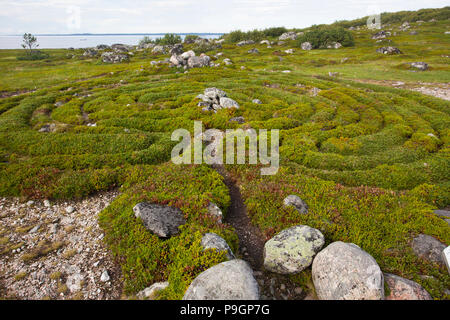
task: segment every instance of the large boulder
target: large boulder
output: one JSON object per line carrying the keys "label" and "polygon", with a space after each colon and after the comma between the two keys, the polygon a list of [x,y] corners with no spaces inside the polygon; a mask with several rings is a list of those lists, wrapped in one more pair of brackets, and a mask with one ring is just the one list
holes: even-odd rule
{"label": "large boulder", "polygon": [[391,35],[391,33],[389,32],[387,32],[383,30],[382,30],[378,32],[372,36],[372,39],[377,40],[386,38],[386,37]]}
{"label": "large boulder", "polygon": [[435,263],[441,266],[445,266],[445,262],[442,256],[442,252],[446,249],[446,245],[445,245],[436,239],[431,236],[423,234],[420,234],[414,238],[411,244],[411,246],[415,254],[419,257],[430,262]]}
{"label": "large boulder", "polygon": [[314,256],[318,253],[325,243],[325,239],[323,235],[320,231],[308,226],[298,225],[284,230],[268,241],[266,243],[264,249],[264,267],[269,271],[281,274],[293,274],[301,272],[312,264]]}
{"label": "large boulder", "polygon": [[178,233],[178,227],[186,223],[181,210],[177,208],[158,204],[150,203],[138,203],[133,209],[136,217],[141,219],[145,227],[157,235],[162,238],[167,238],[173,235]]}
{"label": "large boulder", "polygon": [[295,32],[285,32],[287,33],[283,33],[279,38],[279,40],[296,40],[298,36]]}
{"label": "large boulder", "polygon": [[182,300],[259,300],[259,292],[258,285],[253,276],[253,271],[245,261],[237,259],[221,263],[203,272],[196,277],[188,288]]}
{"label": "large boulder", "polygon": [[203,237],[201,243],[201,244],[204,249],[215,249],[220,252],[224,251],[225,253],[226,251],[227,259],[230,260],[235,259],[235,257],[231,249],[227,243],[223,238],[218,235],[214,233],[206,233]]}
{"label": "large boulder", "polygon": [[205,55],[201,56],[193,56],[188,58],[187,62],[187,66],[190,68],[199,68],[209,66],[210,61],[210,57]]}
{"label": "large boulder", "polygon": [[283,204],[286,207],[292,207],[296,209],[299,213],[303,214],[307,214],[309,209],[307,204],[299,197],[295,195],[289,195],[284,199]]}
{"label": "large boulder", "polygon": [[380,300],[384,299],[384,283],[383,274],[374,258],[366,252],[354,244],[341,242],[334,242],[316,255],[312,265],[312,275],[317,295],[322,300]]}
{"label": "large boulder", "polygon": [[384,273],[384,278],[389,288],[390,294],[386,298],[386,300],[432,300],[432,298],[428,292],[421,286],[415,282],[392,274]]}

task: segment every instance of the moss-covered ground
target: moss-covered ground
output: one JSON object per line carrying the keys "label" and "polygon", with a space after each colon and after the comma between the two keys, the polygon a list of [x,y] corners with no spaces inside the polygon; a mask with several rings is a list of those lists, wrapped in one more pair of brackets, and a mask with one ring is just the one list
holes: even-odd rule
{"label": "moss-covered ground", "polygon": [[[225,44],[221,50],[206,52],[211,56],[219,52],[233,61],[233,65],[189,70],[188,74],[167,65],[151,66],[151,60],[162,60],[168,56],[147,51],[136,52],[129,63],[107,65],[96,59],[82,58],[82,50],[45,50],[51,58],[40,61],[18,61],[19,50],[0,50],[0,191],[0,195],[30,198],[80,198],[99,191],[120,187],[123,194],[101,213],[100,222],[106,233],[106,240],[122,267],[126,294],[131,295],[157,281],[168,280],[170,285],[160,298],[179,299],[193,278],[202,271],[225,259],[224,254],[202,250],[200,243],[202,232],[215,232],[224,237],[236,252],[239,243],[231,225],[219,223],[207,214],[208,201],[216,202],[225,212],[230,203],[228,190],[217,172],[206,165],[177,166],[169,162],[173,143],[170,139],[172,131],[181,127],[193,131],[193,120],[202,120],[205,129],[253,128],[281,129],[281,169],[275,176],[261,177],[259,168],[251,165],[227,166],[227,170],[237,179],[251,219],[268,238],[284,228],[298,224],[305,224],[323,231],[328,242],[340,240],[355,243],[375,257],[383,270],[414,280],[423,285],[435,299],[450,298],[444,292],[450,285],[448,271],[415,257],[409,245],[410,239],[420,233],[430,234],[445,243],[450,244],[450,228],[445,221],[433,215],[433,209],[447,207],[450,203],[450,102],[411,91],[362,83],[353,80],[394,80],[409,83],[426,82],[445,83],[450,81],[448,20],[411,25],[418,35],[398,31],[398,25],[392,25],[398,35],[390,37],[391,43],[376,43],[370,36],[375,32],[363,29],[353,32],[356,44],[349,48],[303,51],[290,42],[268,48],[264,45],[238,47],[234,44]],[[178,206],[184,213],[188,222],[177,236],[165,241],[148,232],[134,217],[132,207],[143,200]],[[239,110],[222,110],[215,114],[202,112],[195,97],[209,87],[220,88],[241,105]],[[308,203],[311,212],[304,216],[282,206],[284,196],[295,193]],[[402,50],[402,55],[383,55],[375,52],[377,47],[394,45]],[[409,68],[408,62],[426,61],[431,69],[420,73]],[[310,276],[307,271],[292,278],[302,284],[306,283]],[[53,123],[56,131],[48,133],[38,132],[41,127]],[[229,123],[229,118],[243,115],[246,124]],[[259,48],[260,54],[246,53],[253,47]],[[327,72],[340,72],[338,77],[329,77]],[[294,55],[283,52],[290,48],[296,48]],[[261,99],[262,105],[253,104],[252,99]]]}

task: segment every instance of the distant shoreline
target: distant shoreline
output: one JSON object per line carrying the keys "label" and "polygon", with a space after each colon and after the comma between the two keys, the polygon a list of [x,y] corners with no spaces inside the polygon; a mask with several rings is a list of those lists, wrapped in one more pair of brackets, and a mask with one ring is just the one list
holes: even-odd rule
{"label": "distant shoreline", "polygon": [[[35,34],[36,37],[43,36],[143,36],[147,35],[152,36],[156,36],[160,35],[163,36],[168,33],[75,33],[73,34]],[[179,35],[212,35],[219,36],[224,34],[226,33],[174,33],[172,34]],[[0,34],[0,36],[23,36],[23,34]]]}

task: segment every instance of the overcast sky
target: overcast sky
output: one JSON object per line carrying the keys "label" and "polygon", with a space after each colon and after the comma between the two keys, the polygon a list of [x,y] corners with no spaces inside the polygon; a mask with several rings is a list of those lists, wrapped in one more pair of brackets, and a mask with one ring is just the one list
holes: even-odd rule
{"label": "overcast sky", "polygon": [[237,29],[245,30],[275,26],[296,27],[307,27],[314,24],[329,23],[339,20],[362,17],[375,12],[389,12],[427,8],[439,8],[450,4],[448,0],[289,0],[126,0],[24,0],[20,1],[0,0],[0,34],[22,34],[27,31],[35,34],[50,33],[62,34],[67,33],[158,33],[175,32],[179,33],[190,32],[227,32]]}

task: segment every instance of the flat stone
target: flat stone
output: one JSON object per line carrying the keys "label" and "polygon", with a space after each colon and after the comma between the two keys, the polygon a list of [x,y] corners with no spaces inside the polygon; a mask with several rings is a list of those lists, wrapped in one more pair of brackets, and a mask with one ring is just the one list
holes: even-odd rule
{"label": "flat stone", "polygon": [[201,273],[196,277],[188,288],[182,300],[259,300],[259,291],[258,284],[254,278],[252,270],[246,261],[235,259],[233,260],[221,263]]}
{"label": "flat stone", "polygon": [[230,260],[235,259],[235,257],[231,249],[227,243],[223,238],[218,235],[214,233],[206,233],[203,237],[201,243],[201,244],[204,249],[215,249],[220,252],[225,251],[226,253],[227,259]]}

